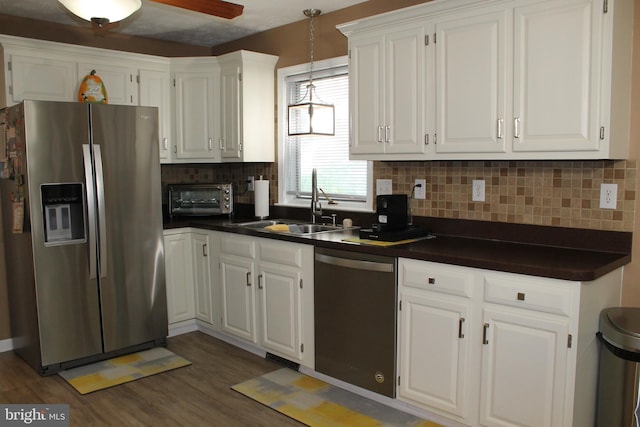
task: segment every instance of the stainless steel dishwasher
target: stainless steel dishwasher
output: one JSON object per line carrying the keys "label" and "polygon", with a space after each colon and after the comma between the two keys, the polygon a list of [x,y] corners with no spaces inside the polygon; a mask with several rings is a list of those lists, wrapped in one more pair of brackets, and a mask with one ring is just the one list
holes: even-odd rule
{"label": "stainless steel dishwasher", "polygon": [[315,248],[314,292],[316,371],[386,396],[395,397],[396,342],[396,313],[397,299],[396,258],[372,255],[355,252],[322,248]]}

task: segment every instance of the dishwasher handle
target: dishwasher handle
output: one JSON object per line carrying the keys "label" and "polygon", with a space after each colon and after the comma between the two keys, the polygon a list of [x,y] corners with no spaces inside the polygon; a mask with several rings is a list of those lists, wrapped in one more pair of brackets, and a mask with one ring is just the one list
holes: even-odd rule
{"label": "dishwasher handle", "polygon": [[315,261],[343,267],[362,270],[382,272],[394,272],[395,265],[392,263],[386,263],[362,260],[350,259],[315,253]]}

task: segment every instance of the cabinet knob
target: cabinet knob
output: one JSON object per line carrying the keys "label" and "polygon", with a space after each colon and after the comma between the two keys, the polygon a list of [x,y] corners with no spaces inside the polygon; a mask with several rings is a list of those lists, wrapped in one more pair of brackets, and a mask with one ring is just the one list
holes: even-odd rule
{"label": "cabinet knob", "polygon": [[525,301],[525,293],[519,292],[517,294],[517,300],[520,301]]}
{"label": "cabinet knob", "polygon": [[428,284],[432,285],[436,283],[436,281],[435,277],[429,277],[428,280]]}

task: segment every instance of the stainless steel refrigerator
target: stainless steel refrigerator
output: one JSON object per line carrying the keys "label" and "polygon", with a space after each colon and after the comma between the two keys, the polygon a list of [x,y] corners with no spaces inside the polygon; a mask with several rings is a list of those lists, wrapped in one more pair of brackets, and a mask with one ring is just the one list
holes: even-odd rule
{"label": "stainless steel refrigerator", "polygon": [[12,336],[16,352],[44,376],[63,369],[165,343],[168,334],[162,225],[162,203],[158,146],[158,117],[156,108],[39,101],[26,101],[0,111],[0,130],[3,134],[4,171],[0,186]]}

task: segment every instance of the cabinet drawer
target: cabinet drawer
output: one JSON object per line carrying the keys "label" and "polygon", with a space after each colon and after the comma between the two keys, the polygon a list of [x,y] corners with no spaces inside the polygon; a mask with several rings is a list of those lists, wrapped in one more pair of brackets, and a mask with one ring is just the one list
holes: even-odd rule
{"label": "cabinet drawer", "polygon": [[567,316],[571,315],[573,287],[570,282],[561,282],[550,279],[532,280],[528,278],[522,278],[516,275],[485,275],[485,293],[484,298],[486,302],[494,303]]}
{"label": "cabinet drawer", "polygon": [[404,259],[400,259],[399,264],[400,279],[398,283],[402,286],[411,287],[471,298],[472,295],[473,275],[472,271],[464,267],[449,266],[425,261],[420,261]]}
{"label": "cabinet drawer", "polygon": [[255,239],[243,237],[236,234],[229,234],[225,233],[221,238],[220,247],[222,253],[236,255],[247,258],[256,259],[256,250]]}
{"label": "cabinet drawer", "polygon": [[287,265],[297,267],[302,267],[302,247],[294,243],[283,243],[266,240],[259,240],[259,252],[261,261],[271,262],[282,265]]}

